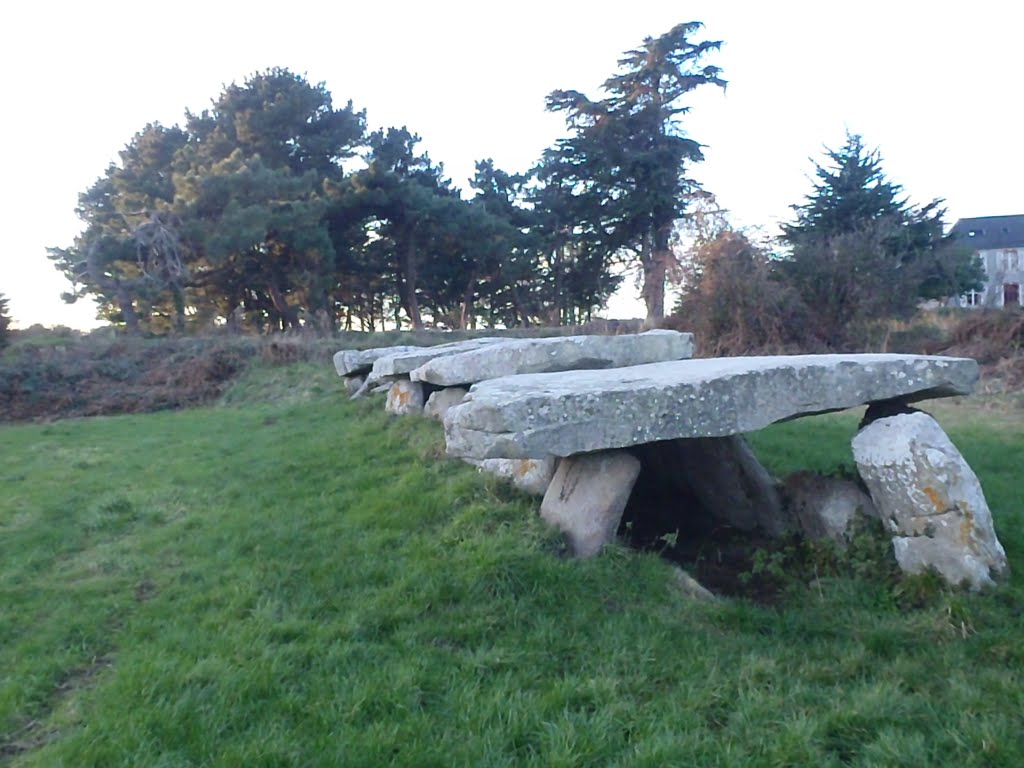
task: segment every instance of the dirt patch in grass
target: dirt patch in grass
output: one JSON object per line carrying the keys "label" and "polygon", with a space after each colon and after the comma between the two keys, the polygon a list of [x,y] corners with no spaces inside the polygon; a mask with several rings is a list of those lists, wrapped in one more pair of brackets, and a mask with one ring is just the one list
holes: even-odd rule
{"label": "dirt patch in grass", "polygon": [[653,552],[683,568],[703,586],[717,595],[744,598],[763,605],[780,605],[795,591],[812,586],[820,577],[851,576],[870,579],[890,587],[895,586],[898,576],[888,537],[877,520],[862,520],[851,534],[851,543],[844,550],[828,541],[814,541],[797,534],[773,538],[756,531],[744,531],[713,515],[684,486],[667,484],[650,474],[642,474],[625,509],[618,533],[633,548]]}
{"label": "dirt patch in grass", "polygon": [[619,534],[632,548],[654,552],[683,568],[703,586],[716,595],[747,598],[761,604],[771,605],[779,603],[787,586],[786,580],[757,567],[758,553],[775,551],[781,548],[781,543],[758,535],[745,533],[729,526],[681,525],[678,520],[671,529],[665,527],[665,520],[649,510],[633,507],[624,518]]}
{"label": "dirt patch in grass", "polygon": [[0,741],[0,761],[6,762],[20,755],[40,748],[59,736],[60,730],[46,723],[48,714],[56,710],[64,699],[78,690],[88,687],[104,671],[113,666],[112,657],[104,655],[94,658],[85,665],[68,670],[54,685],[52,694],[46,705],[46,713],[39,717],[27,720],[22,726]]}

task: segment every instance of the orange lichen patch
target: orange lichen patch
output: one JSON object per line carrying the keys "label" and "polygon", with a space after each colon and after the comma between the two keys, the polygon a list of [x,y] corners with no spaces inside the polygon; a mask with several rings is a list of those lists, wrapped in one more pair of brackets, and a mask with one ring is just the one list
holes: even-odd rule
{"label": "orange lichen patch", "polygon": [[965,545],[969,545],[971,542],[971,537],[974,527],[973,515],[967,510],[963,510],[963,515],[959,530],[961,542]]}
{"label": "orange lichen patch", "polygon": [[935,507],[937,512],[940,513],[947,511],[949,507],[949,504],[937,490],[930,486],[927,486],[922,489],[924,494],[926,495]]}

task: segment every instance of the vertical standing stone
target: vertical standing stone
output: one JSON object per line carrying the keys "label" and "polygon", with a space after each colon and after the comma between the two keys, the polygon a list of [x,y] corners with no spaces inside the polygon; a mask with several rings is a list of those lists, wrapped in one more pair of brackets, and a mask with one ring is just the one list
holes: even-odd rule
{"label": "vertical standing stone", "polygon": [[483,471],[510,482],[518,489],[535,496],[544,496],[555,474],[557,463],[556,457],[550,456],[543,459],[489,459],[483,460],[463,459]]}
{"label": "vertical standing stone", "polygon": [[366,380],[366,375],[353,375],[344,377],[344,380],[347,393],[351,396],[353,396],[361,390]]}
{"label": "vertical standing stone", "polygon": [[788,502],[788,507],[795,518],[803,534],[812,539],[828,539],[842,546],[849,543],[852,527],[858,515],[875,518],[879,515],[870,497],[853,481],[841,478],[824,476],[808,471],[801,471],[788,476],[783,483],[783,489]]}
{"label": "vertical standing stone", "polygon": [[424,415],[435,419],[439,421],[443,421],[444,416],[450,408],[460,403],[467,393],[467,389],[460,387],[448,387],[432,392],[428,398],[424,407]]}
{"label": "vertical standing stone", "polygon": [[951,584],[966,582],[973,588],[989,585],[1008,568],[1005,553],[994,531],[992,517],[977,477],[941,428],[928,414],[919,412],[879,419],[862,429],[853,440],[854,457],[860,473],[883,519],[895,535],[893,541],[895,557],[903,570],[912,573],[934,567]]}
{"label": "vertical standing stone", "polygon": [[640,461],[625,451],[607,451],[597,453],[572,456],[562,460],[546,492],[540,508],[541,517],[566,533],[573,554],[578,557],[589,557],[595,555],[614,538],[627,502],[641,467]]}
{"label": "vertical standing stone", "polygon": [[423,385],[418,382],[413,382],[406,379],[399,379],[394,382],[388,391],[385,409],[388,413],[399,415],[418,414],[422,413],[424,405],[424,392]]}
{"label": "vertical standing stone", "polygon": [[780,537],[794,527],[782,503],[775,479],[761,464],[742,436],[734,435],[726,437],[695,438],[662,441],[639,446],[631,450],[641,461],[652,482],[665,489],[674,489],[679,499],[693,500],[701,514],[744,531],[759,531],[773,537]]}

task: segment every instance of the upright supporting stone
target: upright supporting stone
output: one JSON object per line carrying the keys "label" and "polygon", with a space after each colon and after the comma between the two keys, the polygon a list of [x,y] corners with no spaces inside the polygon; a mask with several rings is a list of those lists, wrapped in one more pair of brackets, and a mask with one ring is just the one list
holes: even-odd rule
{"label": "upright supporting stone", "polygon": [[614,538],[627,502],[641,467],[639,460],[624,451],[608,451],[568,457],[561,462],[541,504],[540,513],[543,519],[556,526],[566,534],[573,554],[578,557],[589,557],[595,555]]}
{"label": "upright supporting stone", "polygon": [[781,501],[775,478],[765,469],[742,436],[734,435],[720,438],[701,438],[675,441],[682,450],[685,471],[692,487],[705,508],[720,518],[728,520],[739,528],[747,530],[756,529],[772,537],[784,536],[793,527]]}
{"label": "upright supporting stone", "polygon": [[550,485],[556,470],[557,459],[550,456],[544,459],[490,459],[482,460],[464,459],[480,470],[510,482],[518,489],[530,494],[543,497]]}
{"label": "upright supporting stone", "polygon": [[460,403],[467,393],[467,389],[459,387],[449,387],[447,388],[438,390],[430,394],[424,407],[424,415],[439,421],[443,421],[444,416],[450,408]]}
{"label": "upright supporting stone", "polygon": [[350,396],[354,396],[362,387],[366,379],[366,375],[353,375],[351,376],[345,376],[344,380],[347,392]]}
{"label": "upright supporting stone", "polygon": [[896,558],[902,570],[912,573],[934,567],[949,583],[958,584],[965,581],[974,589],[993,584],[994,578],[1005,574],[1008,568],[1005,553],[994,531],[992,517],[977,477],[938,424],[927,414],[920,412],[876,420],[863,429],[853,439],[853,450],[858,469],[880,513],[895,536],[893,542]]}
{"label": "upright supporting stone", "polygon": [[385,410],[389,413],[397,415],[419,414],[423,412],[424,402],[424,393],[423,384],[402,379],[394,382],[388,390]]}
{"label": "upright supporting stone", "polygon": [[796,519],[803,534],[812,539],[829,539],[842,547],[850,542],[851,527],[858,515],[875,518],[879,515],[870,497],[854,482],[843,478],[824,476],[808,471],[801,471],[786,477],[783,483],[783,490],[788,502],[788,508]]}

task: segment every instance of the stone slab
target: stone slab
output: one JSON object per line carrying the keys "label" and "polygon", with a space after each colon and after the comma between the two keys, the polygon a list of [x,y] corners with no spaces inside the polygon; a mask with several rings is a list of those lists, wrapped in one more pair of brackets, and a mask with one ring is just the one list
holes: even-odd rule
{"label": "stone slab", "polygon": [[590,557],[596,554],[615,537],[625,507],[641,467],[640,461],[624,451],[609,451],[573,457],[560,462],[541,504],[540,514],[543,519],[565,533],[573,554],[578,557]]}
{"label": "stone slab", "polygon": [[587,335],[530,339],[515,339],[469,351],[434,358],[410,372],[410,378],[441,386],[466,385],[510,375],[628,367],[647,363],[686,359],[693,356],[693,334],[664,330],[653,330],[645,333],[610,336]]}
{"label": "stone slab", "polygon": [[385,408],[386,412],[395,415],[403,415],[422,414],[424,406],[424,391],[422,383],[406,380],[398,380],[389,386]]}
{"label": "stone slab", "polygon": [[495,337],[484,337],[432,346],[408,349],[378,356],[374,361],[368,378],[371,382],[389,378],[408,376],[410,372],[436,358],[452,355],[506,342],[507,339]]}
{"label": "stone slab", "polygon": [[466,389],[458,387],[450,387],[432,392],[427,399],[423,411],[424,415],[439,421],[443,421],[444,416],[450,408],[460,403],[467,393]]}
{"label": "stone slab", "polygon": [[370,372],[376,360],[387,355],[406,353],[424,348],[416,346],[393,346],[359,350],[341,350],[333,356],[334,365],[339,376],[351,376],[359,374],[366,374]]}
{"label": "stone slab", "polygon": [[824,476],[808,471],[801,471],[784,478],[783,489],[788,507],[804,535],[812,539],[828,539],[842,547],[848,544],[858,515],[875,518],[879,515],[871,498],[853,481],[841,477]]}
{"label": "stone slab", "polygon": [[557,467],[557,460],[550,456],[544,459],[488,459],[484,460],[464,459],[480,470],[512,483],[516,488],[532,495],[543,497],[551,483]]}
{"label": "stone slab", "polygon": [[932,566],[951,584],[967,581],[973,589],[990,585],[1008,570],[1006,555],[995,533],[992,516],[977,477],[936,421],[926,413],[918,412],[879,419],[862,429],[853,439],[853,452],[859,473],[883,519],[896,536],[893,540],[897,561],[903,570],[912,573]]}
{"label": "stone slab", "polygon": [[718,437],[755,431],[776,422],[891,399],[908,401],[970,394],[978,378],[978,364],[971,359],[893,354],[859,354],[716,358],[674,361],[616,369],[510,376],[474,384],[463,403],[449,410],[445,418],[448,454],[476,458],[541,458],[547,455],[565,456],[679,438]]}

